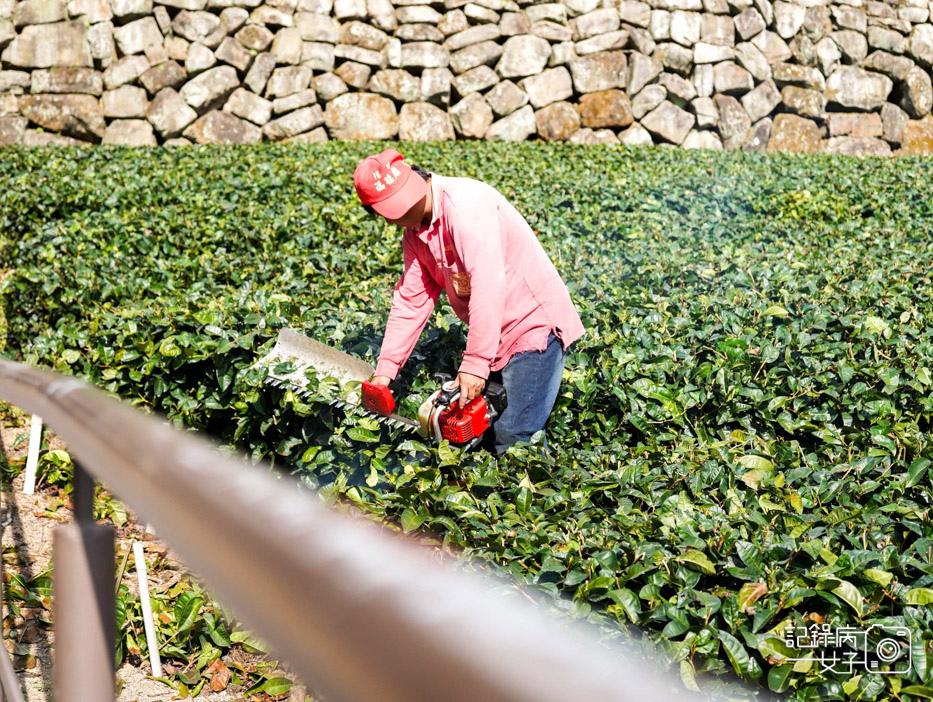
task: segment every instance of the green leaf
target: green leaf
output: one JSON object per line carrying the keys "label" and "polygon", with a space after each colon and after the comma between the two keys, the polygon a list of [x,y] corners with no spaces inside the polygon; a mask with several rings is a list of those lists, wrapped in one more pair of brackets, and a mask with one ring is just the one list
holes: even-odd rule
{"label": "green leaf", "polygon": [[739,458],[739,463],[749,470],[738,478],[744,482],[752,489],[758,489],[762,483],[766,480],[773,474],[774,468],[773,464],[769,459],[756,455],[746,455]]}
{"label": "green leaf", "polygon": [[127,616],[127,608],[125,594],[119,594],[115,599],[115,613],[116,617],[115,622],[116,630],[119,631],[123,629]]}
{"label": "green leaf", "polygon": [[739,463],[744,467],[751,470],[758,470],[770,474],[774,469],[773,463],[767,458],[761,456],[749,454],[743,456],[739,459]]}
{"label": "green leaf", "polygon": [[674,558],[675,561],[685,563],[694,566],[706,575],[715,575],[716,571],[715,565],[704,552],[696,550],[690,550]]}
{"label": "green leaf", "polygon": [[370,487],[374,487],[378,484],[379,480],[379,475],[375,459],[370,465],[370,472],[366,480],[366,484]]}
{"label": "green leaf", "polygon": [[201,670],[207,667],[207,666],[222,655],[220,649],[216,648],[205,642],[197,661],[196,665],[197,669]]}
{"label": "green leaf", "polygon": [[755,603],[761,597],[768,593],[767,585],[762,582],[758,583],[747,583],[743,585],[738,594],[738,604],[740,611],[744,611]]}
{"label": "green leaf", "polygon": [[792,664],[771,666],[768,672],[768,687],[773,691],[779,693],[785,692],[789,689],[793,668]]}
{"label": "green leaf", "polygon": [[176,629],[181,632],[185,632],[191,628],[196,620],[201,607],[204,603],[204,599],[191,592],[183,592],[177,599],[174,606],[175,624]]}
{"label": "green leaf", "polygon": [[173,358],[178,356],[181,354],[181,350],[177,344],[175,336],[164,337],[160,344],[158,351],[161,356]]}
{"label": "green leaf", "polygon": [[233,643],[240,643],[247,652],[260,655],[268,652],[268,645],[262,639],[244,631],[239,631],[232,633],[230,638]]}
{"label": "green leaf", "polygon": [[838,596],[852,608],[860,618],[862,614],[863,598],[861,593],[855,585],[845,580],[835,579],[830,579],[838,584],[830,590]]}
{"label": "green leaf", "polygon": [[694,692],[702,692],[696,681],[694,668],[688,660],[685,659],[680,661],[679,667],[681,680],[687,689]]}
{"label": "green leaf", "polygon": [[260,690],[272,696],[278,696],[287,693],[294,684],[292,681],[284,677],[275,677],[267,680],[262,686]]}
{"label": "green leaf", "polygon": [[734,637],[726,631],[719,630],[718,636],[736,673],[740,676],[748,675],[750,672],[750,661],[749,656],[744,646]]}
{"label": "green leaf", "polygon": [[884,320],[876,316],[868,315],[865,321],[865,325],[868,330],[876,334],[890,336],[890,327]]}
{"label": "green leaf", "polygon": [[926,681],[930,672],[930,656],[926,649],[927,641],[917,634],[910,637],[910,655],[911,667],[921,681]]}
{"label": "green leaf", "polygon": [[220,620],[213,614],[209,612],[205,612],[203,616],[208,634],[214,644],[218,647],[225,648],[229,647],[231,643],[229,636]]}
{"label": "green leaf", "polygon": [[401,521],[401,525],[405,533],[408,533],[418,528],[424,521],[424,519],[411,509],[405,509],[402,513],[400,520]]}
{"label": "green leaf", "polygon": [[641,612],[641,606],[637,596],[630,590],[626,588],[621,588],[608,592],[608,596],[616,603],[621,606],[630,620],[634,623],[638,623]]}
{"label": "green leaf", "polygon": [[851,696],[855,692],[858,687],[859,683],[862,678],[862,674],[854,675],[843,683],[843,690],[847,696]]}
{"label": "green leaf", "polygon": [[127,523],[128,517],[125,506],[116,500],[112,500],[108,503],[109,515],[115,525],[120,526]]}
{"label": "green leaf", "polygon": [[907,487],[912,487],[917,485],[922,479],[931,463],[929,459],[922,457],[917,457],[911,464],[908,469],[908,474]]}
{"label": "green leaf", "polygon": [[785,317],[789,314],[787,310],[781,306],[777,305],[772,305],[767,308],[764,312],[764,316]]}
{"label": "green leaf", "polygon": [[763,494],[758,498],[759,505],[765,513],[772,511],[776,511],[783,512],[787,509],[782,505],[771,500],[770,496],[767,494]]}
{"label": "green leaf", "polygon": [[318,452],[321,450],[321,446],[311,446],[305,450],[301,458],[301,462],[305,463],[309,463],[313,461]]}
{"label": "green leaf", "polygon": [[460,461],[459,451],[455,449],[445,440],[438,446],[437,452],[440,459],[441,459],[439,464],[441,467],[451,465],[458,465]]}
{"label": "green leaf", "polygon": [[351,427],[347,432],[348,437],[354,441],[369,442],[378,442],[378,436],[368,429],[360,427]]}
{"label": "green leaf", "polygon": [[647,436],[651,434],[650,428],[647,422],[643,417],[636,415],[630,414],[629,419],[630,423],[634,426],[643,434]]}
{"label": "green leaf", "polygon": [[201,676],[201,670],[194,668],[187,671],[179,671],[176,675],[180,681],[189,686],[196,685]]}
{"label": "green leaf", "polygon": [[931,604],[933,604],[933,589],[921,587],[919,588],[913,588],[907,591],[904,595],[904,601],[908,604],[921,606]]}
{"label": "green leaf", "polygon": [[770,657],[781,660],[796,658],[795,651],[786,644],[782,638],[774,634],[770,633],[758,636],[756,648],[761,654],[766,659]]}
{"label": "green leaf", "polygon": [[146,676],[146,679],[150,679],[154,681],[160,682],[173,689],[174,691],[175,686],[169,678],[165,677],[160,677]]}
{"label": "green leaf", "polygon": [[871,568],[864,570],[862,574],[883,587],[887,587],[893,579],[893,574],[887,571]]}
{"label": "green leaf", "polygon": [[420,453],[430,454],[430,449],[424,444],[415,440],[405,440],[398,446],[398,450],[403,451],[422,452]]}
{"label": "green leaf", "polygon": [[533,499],[532,491],[527,488],[521,488],[518,492],[515,502],[516,511],[522,515],[527,515]]}
{"label": "green leaf", "polygon": [[585,571],[577,569],[569,572],[564,579],[564,584],[570,587],[578,585],[587,579],[588,575]]}

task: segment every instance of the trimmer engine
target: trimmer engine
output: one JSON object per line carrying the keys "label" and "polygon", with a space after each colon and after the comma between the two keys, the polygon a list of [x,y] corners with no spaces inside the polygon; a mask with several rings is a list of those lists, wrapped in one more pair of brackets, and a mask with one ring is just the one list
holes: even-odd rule
{"label": "trimmer engine", "polygon": [[505,388],[500,384],[487,381],[482,394],[476,397],[463,407],[459,407],[460,390],[455,381],[445,374],[436,374],[436,378],[442,383],[441,389],[432,394],[420,407],[418,422],[392,414],[396,407],[394,397],[389,387],[373,384],[367,381],[362,382],[362,406],[371,413],[418,427],[423,436],[434,438],[438,443],[444,439],[468,449],[474,447],[480,440],[482,435],[491,425],[494,419],[502,413],[507,405]]}
{"label": "trimmer engine", "polygon": [[479,442],[483,433],[490,427],[494,418],[501,414],[507,405],[505,388],[500,384],[487,381],[482,394],[476,397],[461,408],[458,403],[460,396],[458,384],[445,375],[436,376],[442,381],[442,388],[433,394],[419,409],[419,418],[422,434],[433,437],[438,442],[444,439],[456,444],[463,444],[465,448],[471,448]]}

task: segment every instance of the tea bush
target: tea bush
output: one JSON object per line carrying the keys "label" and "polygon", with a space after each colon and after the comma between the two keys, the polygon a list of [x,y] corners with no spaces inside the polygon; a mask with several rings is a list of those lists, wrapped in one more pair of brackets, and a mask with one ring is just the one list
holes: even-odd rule
{"label": "tea bush", "polygon": [[[366,214],[356,201],[351,174],[359,158],[385,145],[344,144],[166,149],[7,149],[0,165],[0,258],[11,271],[0,284],[9,356],[81,376],[128,401],[170,416],[178,426],[203,431],[298,476],[327,500],[345,499],[408,530],[427,530],[569,603],[573,611],[621,632],[643,630],[689,688],[713,689],[734,674],[796,700],[933,697],[929,641],[933,635],[933,529],[929,526],[933,347],[930,259],[933,249],[933,215],[926,161],[533,144],[396,145],[409,159],[441,174],[477,177],[497,186],[525,215],[567,283],[588,333],[572,347],[548,433],[553,455],[523,443],[501,458],[436,446],[330,406],[334,383],[313,377],[311,399],[263,386],[261,372],[248,370],[286,324],[374,363],[401,264],[399,233]],[[786,658],[807,655],[783,642],[785,627],[818,623],[838,628],[900,625],[910,630],[911,671],[898,675],[832,672]],[[443,300],[401,376],[409,387],[403,410],[411,413],[433,388],[432,372],[456,370],[466,334]]]}

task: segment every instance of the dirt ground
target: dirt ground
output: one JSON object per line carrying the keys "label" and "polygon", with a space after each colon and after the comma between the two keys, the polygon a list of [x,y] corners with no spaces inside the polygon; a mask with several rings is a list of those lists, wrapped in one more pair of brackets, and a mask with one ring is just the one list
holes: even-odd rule
{"label": "dirt ground", "polygon": [[[34,495],[23,495],[24,471],[13,480],[12,491],[2,491],[2,545],[15,547],[18,566],[5,565],[7,570],[18,570],[28,580],[48,568],[52,555],[52,531],[62,521],[71,521],[71,510],[62,505],[56,490],[39,488]],[[4,645],[10,653],[14,651],[14,640],[28,648],[29,655],[14,656],[14,663],[27,702],[44,702],[52,700],[52,652],[54,648],[54,633],[51,627],[15,621],[13,631],[4,631]],[[145,524],[138,524],[132,511],[127,509],[128,523],[117,529],[117,553],[122,554],[131,549],[134,540],[142,540],[147,555],[161,554],[166,566],[150,573],[150,580],[153,585],[178,579],[186,569],[169,548],[154,535],[146,532]],[[151,672],[147,661],[141,668],[125,663],[117,672],[117,684],[122,686],[116,702],[150,702],[173,699],[175,691],[163,683],[146,677]],[[4,457],[9,464],[24,462],[28,447],[29,417],[0,403],[1,465]],[[229,702],[246,699],[241,690],[231,686],[221,693],[212,692],[206,684],[199,696],[213,702]],[[137,591],[136,573],[131,557],[123,574],[123,580],[133,593]],[[302,702],[305,698],[304,688],[296,685],[288,699],[292,702]],[[46,441],[50,449],[64,448],[63,443],[46,430]],[[27,433],[14,450],[14,445],[23,433]]]}

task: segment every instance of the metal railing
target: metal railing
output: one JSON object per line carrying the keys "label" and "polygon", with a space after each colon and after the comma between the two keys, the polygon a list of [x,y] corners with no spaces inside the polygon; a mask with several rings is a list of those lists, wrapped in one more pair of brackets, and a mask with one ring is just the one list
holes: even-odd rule
{"label": "metal railing", "polygon": [[[114,699],[114,538],[112,528],[93,522],[93,475],[155,529],[210,588],[309,683],[329,700],[393,701],[634,700],[702,699],[677,690],[680,686],[641,667],[578,626],[570,628],[528,603],[491,594],[489,580],[433,560],[423,547],[383,532],[378,525],[339,513],[263,469],[219,452],[210,441],[128,406],[77,379],[0,359],[0,398],[42,417],[67,444],[76,461],[74,492],[75,523],[57,528],[54,543],[55,702],[95,702]],[[9,657],[0,656],[0,681],[6,699],[22,699]]]}

